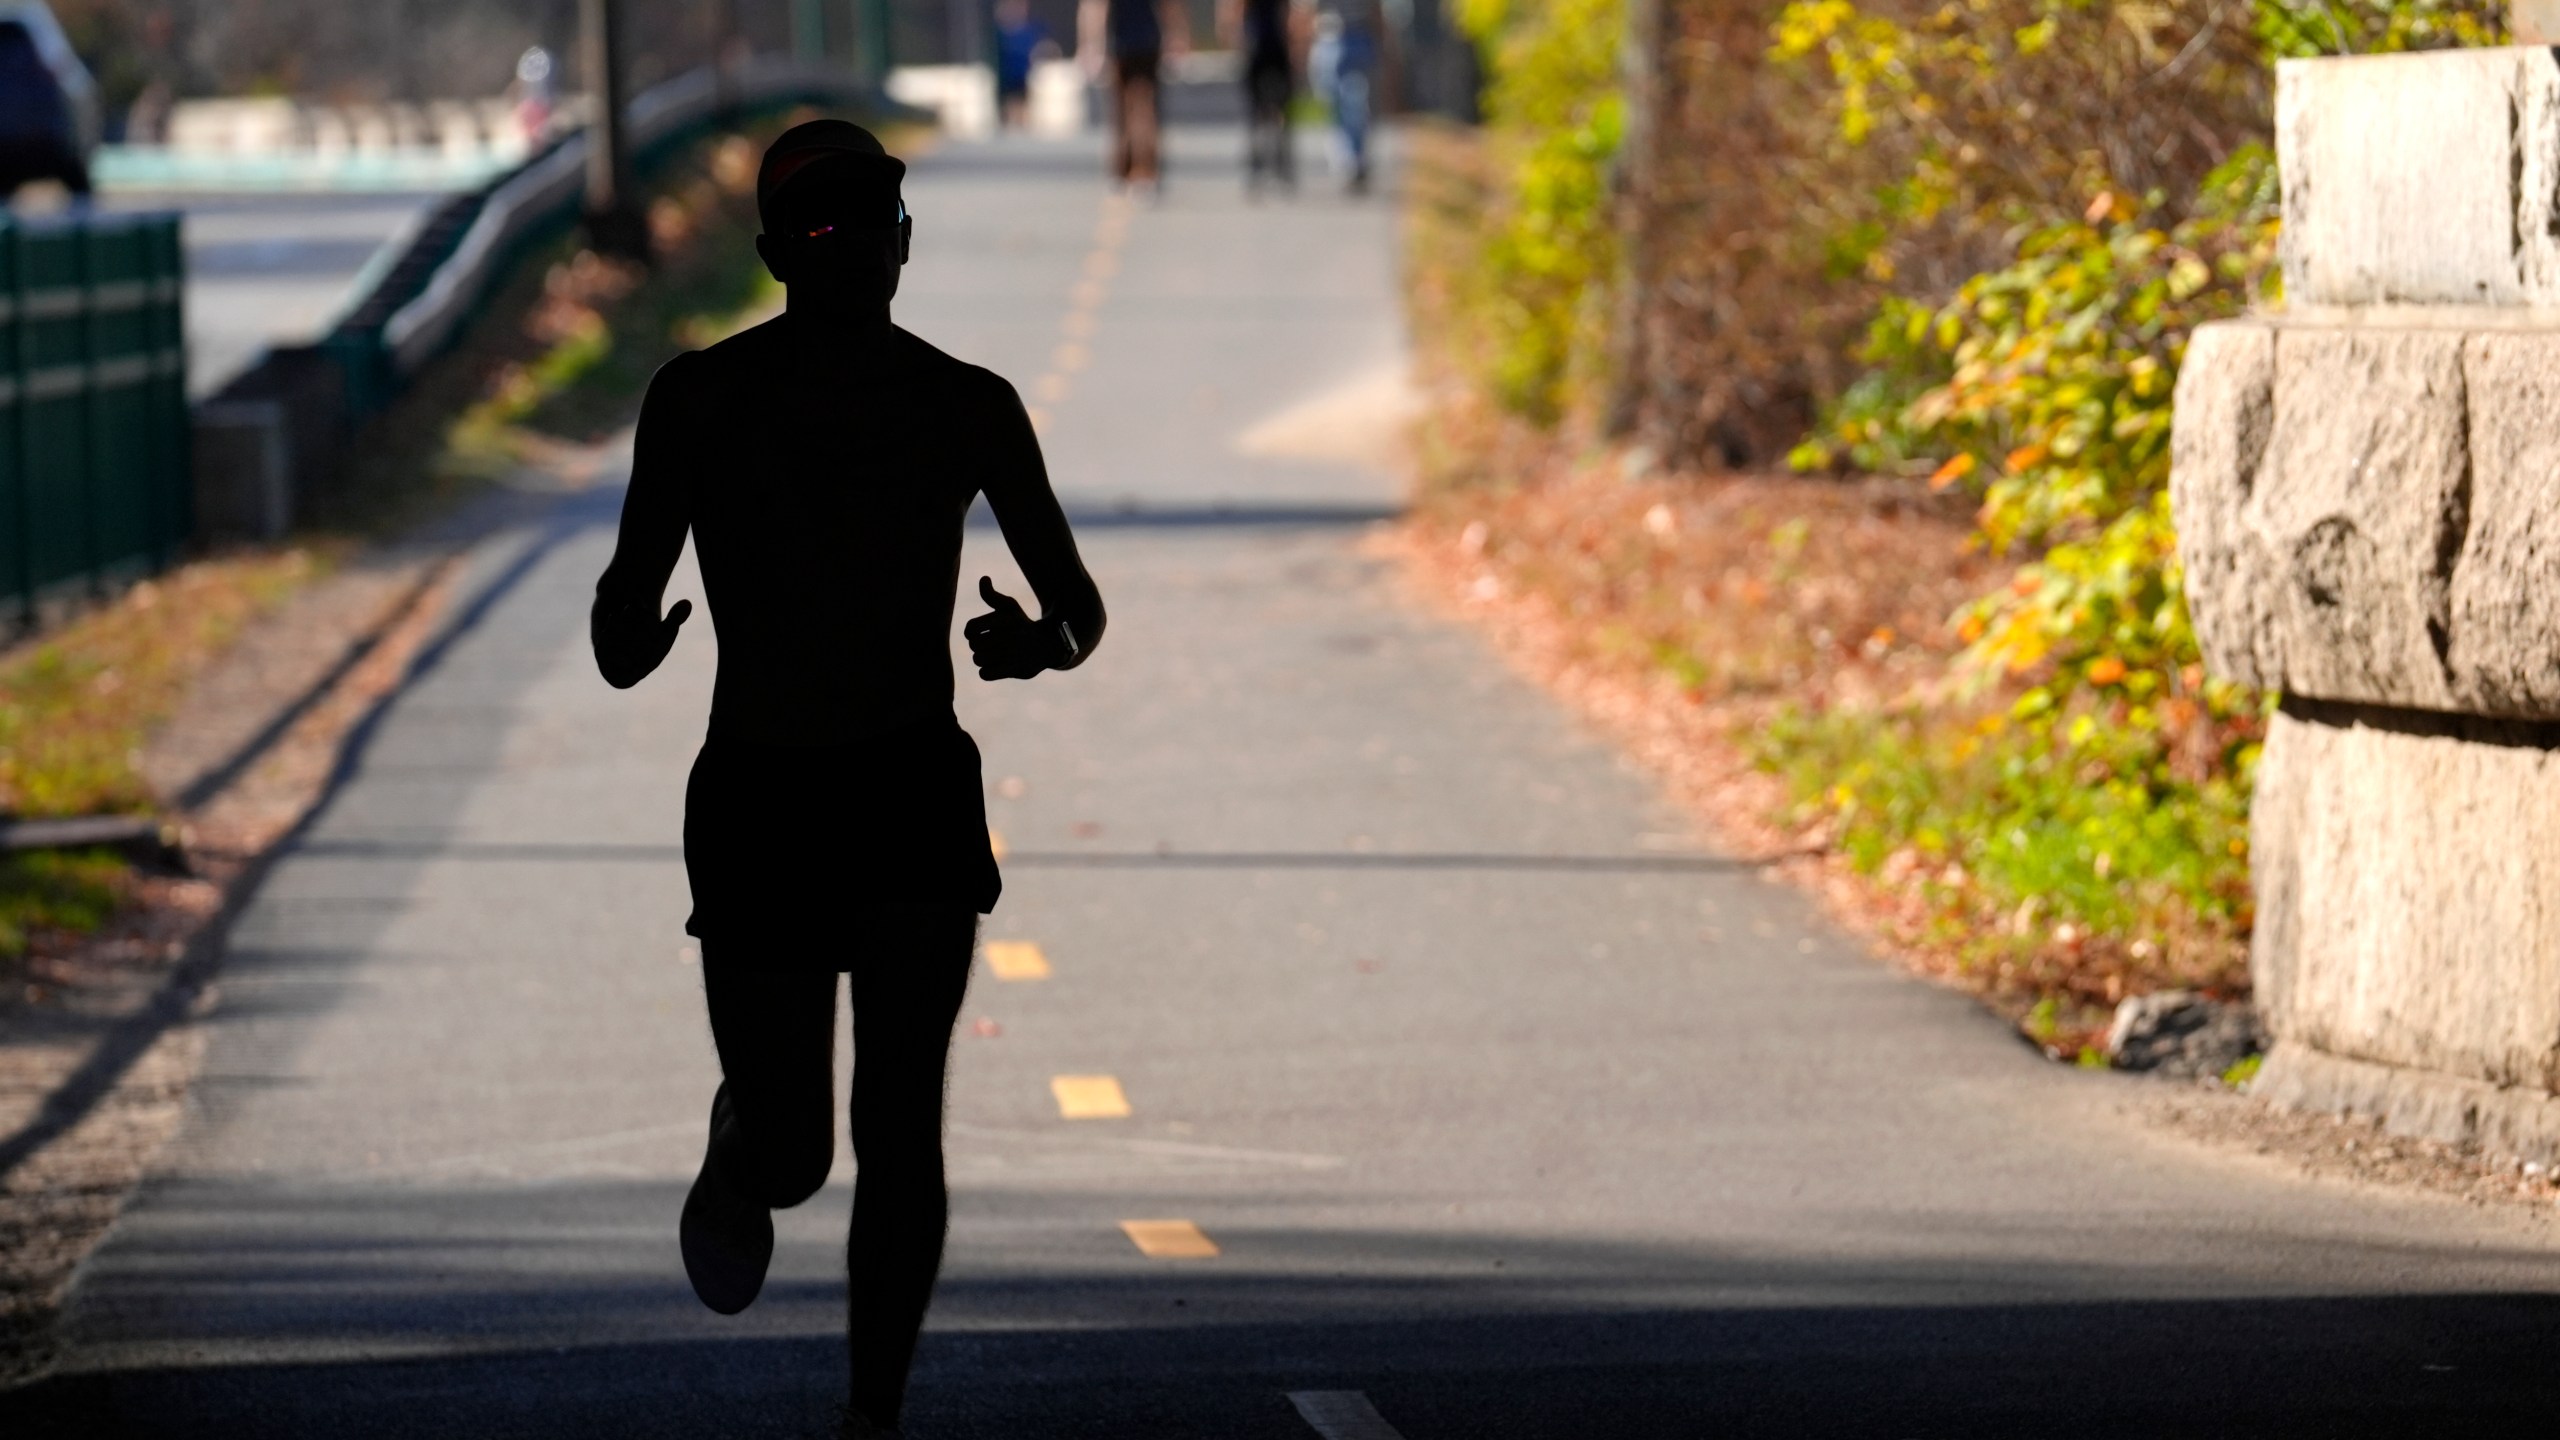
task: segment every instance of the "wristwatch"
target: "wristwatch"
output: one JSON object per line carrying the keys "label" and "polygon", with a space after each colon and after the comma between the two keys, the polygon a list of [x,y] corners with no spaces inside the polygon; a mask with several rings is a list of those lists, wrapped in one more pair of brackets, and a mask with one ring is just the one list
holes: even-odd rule
{"label": "wristwatch", "polygon": [[1072,665],[1080,658],[1081,649],[1067,621],[1059,620],[1056,627],[1064,648],[1066,664]]}

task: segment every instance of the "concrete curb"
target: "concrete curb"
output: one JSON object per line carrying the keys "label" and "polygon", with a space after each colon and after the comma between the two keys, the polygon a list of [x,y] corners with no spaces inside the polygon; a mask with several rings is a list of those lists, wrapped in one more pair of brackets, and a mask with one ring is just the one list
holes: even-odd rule
{"label": "concrete curb", "polygon": [[2549,1164],[2560,1161],[2560,1098],[2535,1089],[2495,1086],[2442,1073],[2386,1065],[2328,1054],[2296,1041],[2280,1041],[2271,1048],[2247,1093],[2276,1106],[2323,1115],[2376,1117],[2390,1133]]}

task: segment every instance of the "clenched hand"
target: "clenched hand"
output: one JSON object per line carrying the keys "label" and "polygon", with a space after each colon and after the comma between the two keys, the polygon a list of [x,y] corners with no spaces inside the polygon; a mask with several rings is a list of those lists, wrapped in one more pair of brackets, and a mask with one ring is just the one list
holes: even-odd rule
{"label": "clenched hand", "polygon": [[591,640],[603,677],[617,689],[628,688],[650,675],[664,659],[692,608],[689,600],[679,599],[662,619],[648,612],[656,607],[612,603],[600,595],[591,611]]}
{"label": "clenched hand", "polygon": [[997,590],[989,577],[981,576],[979,594],[990,610],[969,620],[963,628],[981,679],[1028,679],[1063,662],[1066,645],[1057,625],[1031,619],[1017,601]]}

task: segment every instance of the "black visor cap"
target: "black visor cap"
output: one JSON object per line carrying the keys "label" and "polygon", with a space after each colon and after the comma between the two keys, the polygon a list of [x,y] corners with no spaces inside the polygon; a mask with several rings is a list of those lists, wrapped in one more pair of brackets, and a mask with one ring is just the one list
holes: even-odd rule
{"label": "black visor cap", "polygon": [[833,225],[875,226],[896,224],[902,215],[897,192],[905,170],[904,163],[887,154],[874,135],[844,120],[822,119],[803,123],[782,134],[767,150],[758,171],[757,196],[760,220],[768,234],[785,234]]}

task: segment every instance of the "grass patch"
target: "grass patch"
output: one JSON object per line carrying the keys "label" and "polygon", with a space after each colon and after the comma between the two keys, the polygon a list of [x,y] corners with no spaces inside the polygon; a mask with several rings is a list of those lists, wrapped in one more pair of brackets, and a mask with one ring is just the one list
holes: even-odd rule
{"label": "grass patch", "polygon": [[[169,718],[192,681],[242,630],[331,566],[340,546],[313,544],[217,557],[182,565],[49,634],[0,656],[0,812],[23,819],[150,810],[155,801],[138,768],[149,732]],[[0,854],[0,966],[13,970],[42,932],[81,935],[106,922],[129,890],[125,861],[110,852]]]}
{"label": "grass patch", "polygon": [[1743,740],[1754,761],[1786,782],[1798,823],[1824,823],[1830,843],[1860,872],[1922,896],[1939,919],[1937,930],[1962,967],[2042,1014],[2052,1038],[2084,1037],[2122,996],[2181,986],[2228,994],[2245,992],[2249,897],[2246,787],[2227,778],[2165,785],[2146,783],[2144,757],[2115,753],[2142,740],[2103,723],[2065,725],[2063,742],[2040,729],[2014,726],[1999,712],[1968,718],[1963,708],[1885,712],[1789,707]]}
{"label": "grass patch", "polygon": [[166,720],[197,673],[248,625],[331,565],[337,547],[321,544],[231,555],[187,564],[132,588],[116,601],[0,657],[0,811],[25,818],[147,810],[154,803],[136,768],[140,750],[151,729]]}
{"label": "grass patch", "polygon": [[0,960],[13,965],[25,957],[32,936],[46,929],[85,934],[106,923],[128,894],[131,871],[122,858],[111,852],[91,852],[41,852],[0,856]]}

